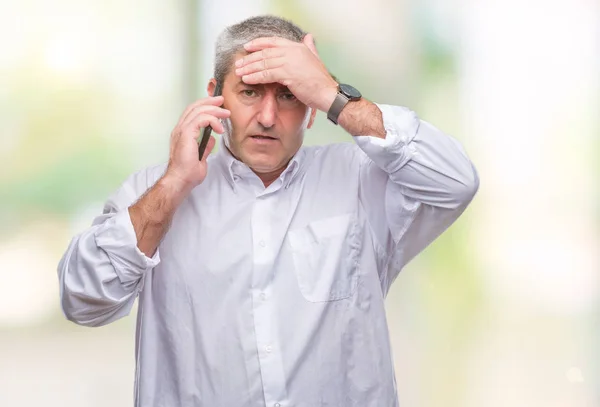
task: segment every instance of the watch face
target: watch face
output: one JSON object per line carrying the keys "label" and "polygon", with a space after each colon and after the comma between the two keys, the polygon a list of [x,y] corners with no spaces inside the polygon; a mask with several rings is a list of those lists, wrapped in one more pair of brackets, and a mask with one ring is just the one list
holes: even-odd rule
{"label": "watch face", "polygon": [[362,97],[361,93],[358,90],[351,86],[346,84],[340,84],[339,87],[340,91],[351,100],[353,100],[358,99]]}

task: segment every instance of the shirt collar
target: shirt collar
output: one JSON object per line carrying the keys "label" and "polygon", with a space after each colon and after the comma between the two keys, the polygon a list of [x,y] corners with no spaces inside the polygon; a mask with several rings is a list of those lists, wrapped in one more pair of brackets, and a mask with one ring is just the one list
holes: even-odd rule
{"label": "shirt collar", "polygon": [[[235,190],[235,185],[253,172],[248,166],[234,157],[228,148],[226,139],[226,135],[220,137],[219,148],[217,155],[222,165],[226,179]],[[290,161],[287,167],[280,176],[284,187],[288,188],[291,183],[297,176],[302,165],[305,160],[306,154],[305,150],[302,146]]]}

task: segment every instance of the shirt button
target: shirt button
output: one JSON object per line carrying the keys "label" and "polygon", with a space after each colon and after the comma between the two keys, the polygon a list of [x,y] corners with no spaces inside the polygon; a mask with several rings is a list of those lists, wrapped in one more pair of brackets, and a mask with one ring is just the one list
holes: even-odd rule
{"label": "shirt button", "polygon": [[268,354],[269,353],[272,351],[272,347],[271,345],[267,345],[266,347],[265,345],[265,350]]}
{"label": "shirt button", "polygon": [[265,241],[263,240],[262,239],[259,243],[260,246],[264,248],[266,245]]}
{"label": "shirt button", "polygon": [[280,403],[276,403],[275,402],[274,407],[281,407],[281,404]]}
{"label": "shirt button", "polygon": [[266,295],[265,293],[261,293],[260,296],[261,300],[264,300],[262,301],[266,300]]}

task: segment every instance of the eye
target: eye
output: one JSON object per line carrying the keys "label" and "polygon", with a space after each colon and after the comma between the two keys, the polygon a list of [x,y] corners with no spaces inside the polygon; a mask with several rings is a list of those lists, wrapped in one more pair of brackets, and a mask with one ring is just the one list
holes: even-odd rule
{"label": "eye", "polygon": [[280,95],[283,100],[288,101],[295,101],[296,99],[295,95],[291,92],[287,91],[289,92],[284,92]]}
{"label": "eye", "polygon": [[256,95],[256,91],[252,89],[244,89],[242,92],[243,95],[248,97],[252,97]]}

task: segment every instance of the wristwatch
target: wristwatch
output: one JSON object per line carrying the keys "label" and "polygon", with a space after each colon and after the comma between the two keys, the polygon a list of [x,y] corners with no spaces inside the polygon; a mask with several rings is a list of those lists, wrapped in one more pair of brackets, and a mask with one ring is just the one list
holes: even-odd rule
{"label": "wristwatch", "polygon": [[347,84],[338,84],[338,92],[334,101],[328,111],[327,116],[330,121],[337,125],[339,116],[341,112],[348,102],[360,100],[362,96],[358,90],[351,86]]}

